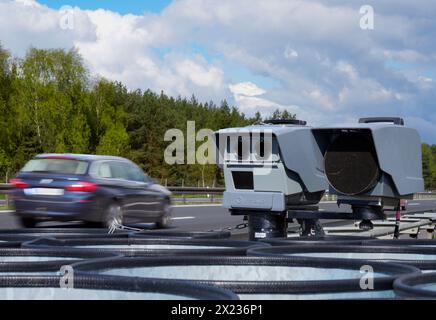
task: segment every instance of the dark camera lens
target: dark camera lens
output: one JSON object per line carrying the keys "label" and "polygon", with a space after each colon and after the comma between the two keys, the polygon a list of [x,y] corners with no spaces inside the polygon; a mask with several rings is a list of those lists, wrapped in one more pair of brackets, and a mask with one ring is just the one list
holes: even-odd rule
{"label": "dark camera lens", "polygon": [[327,178],[334,189],[346,195],[355,195],[364,193],[374,187],[379,177],[379,168],[376,153],[372,139],[369,133],[361,132],[346,132],[339,135],[328,148],[325,157],[325,167]]}

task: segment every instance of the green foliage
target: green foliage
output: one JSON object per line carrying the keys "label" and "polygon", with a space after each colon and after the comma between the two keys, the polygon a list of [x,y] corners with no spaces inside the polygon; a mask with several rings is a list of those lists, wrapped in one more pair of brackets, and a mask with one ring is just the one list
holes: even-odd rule
{"label": "green foliage", "polygon": [[422,144],[422,149],[423,173],[425,183],[425,188],[429,190],[436,190],[436,145]]}
{"label": "green foliage", "polygon": [[[296,114],[292,114],[290,113],[286,110],[281,111],[278,109],[276,109],[273,113],[271,117],[270,118],[271,120],[282,119],[292,119],[290,120],[296,119]],[[256,114],[256,118],[258,116],[260,116]]]}
{"label": "green foliage", "polygon": [[[143,92],[140,90],[130,91],[120,83],[98,78],[92,82],[80,56],[75,50],[43,50],[31,48],[23,59],[12,59],[8,51],[4,50],[0,44],[0,180],[5,181],[9,179],[30,159],[37,153],[60,152],[103,154],[124,156],[139,164],[147,173],[162,183],[170,185],[201,186],[223,185],[222,174],[215,165],[167,165],[164,160],[164,151],[170,142],[163,141],[166,130],[175,128],[181,130],[186,138],[187,128],[187,121],[195,121],[197,131],[203,128],[214,130],[229,127],[238,127],[263,122],[260,113],[256,113],[255,118],[248,118],[224,100],[218,106],[214,102],[200,103],[194,96],[189,99],[169,97],[162,92],[157,94],[148,90]],[[422,148],[423,154],[423,169],[427,188],[436,189],[436,147],[424,144]],[[276,110],[270,119],[295,119],[296,115],[285,111]],[[197,147],[204,142],[196,142]]]}
{"label": "green foliage", "polygon": [[18,74],[11,83],[11,93],[9,99],[9,106],[12,117],[9,117],[8,122],[14,121],[13,116],[16,116],[16,122],[20,141],[16,141],[18,145],[29,143],[34,153],[45,152],[75,151],[83,152],[88,149],[87,142],[89,134],[89,128],[84,119],[83,112],[86,107],[84,103],[87,83],[87,74],[79,55],[73,50],[66,52],[62,50],[42,50],[31,48],[23,60],[18,61],[17,70]]}
{"label": "green foliage", "polygon": [[119,124],[112,124],[110,128],[107,129],[105,133],[102,137],[96,151],[98,154],[107,155],[125,155],[128,149],[129,137],[127,132],[122,124],[118,123]]}
{"label": "green foliage", "polygon": [[166,131],[173,128],[179,129],[186,135],[186,121],[196,121],[197,130],[204,128],[217,129],[232,126],[243,126],[261,119],[259,114],[256,119],[248,119],[235,108],[230,106],[224,101],[218,106],[211,102],[200,104],[194,96],[189,99],[168,97],[163,92],[159,94],[149,91],[130,91],[120,83],[98,78],[91,82],[89,75],[78,52],[74,50],[43,50],[31,48],[23,59],[11,59],[10,54],[0,46],[0,179],[4,181],[13,176],[35,154],[53,152],[61,153],[65,152],[115,155],[127,157],[136,162],[152,176],[169,185],[209,185],[222,183],[222,177],[215,165],[187,165],[171,166],[164,163],[164,151],[168,144],[163,138]]}

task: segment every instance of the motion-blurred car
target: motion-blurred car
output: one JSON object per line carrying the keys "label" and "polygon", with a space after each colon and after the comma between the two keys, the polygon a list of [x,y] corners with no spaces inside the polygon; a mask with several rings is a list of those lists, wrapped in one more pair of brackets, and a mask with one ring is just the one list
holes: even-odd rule
{"label": "motion-blurred car", "polygon": [[167,227],[171,222],[171,193],[164,187],[156,183],[143,172],[139,167],[129,160],[120,157],[68,154],[42,154],[29,161],[11,182],[15,187],[12,195],[16,212],[25,227],[34,227],[36,223],[43,221],[83,221],[104,227],[108,227],[130,223],[149,223],[154,222],[161,228]]}

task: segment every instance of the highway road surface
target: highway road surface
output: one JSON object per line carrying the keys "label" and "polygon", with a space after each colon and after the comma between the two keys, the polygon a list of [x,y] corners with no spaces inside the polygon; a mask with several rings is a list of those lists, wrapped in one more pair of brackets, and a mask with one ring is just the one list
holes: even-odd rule
{"label": "highway road surface", "polygon": [[[239,216],[231,216],[226,209],[224,209],[219,205],[209,205],[204,207],[196,206],[179,206],[174,209],[174,216],[175,220],[174,224],[177,228],[185,230],[201,231],[214,229],[215,230],[228,227],[233,227],[243,222],[243,218]],[[435,210],[436,208],[436,199],[430,200],[422,200],[410,201],[407,208],[409,210],[401,212],[405,215],[408,211]],[[339,208],[335,202],[324,202],[320,204],[320,210],[350,212],[351,210],[350,206],[344,205]],[[387,215],[394,214],[394,211],[389,209],[385,211]],[[323,221],[324,224],[327,221]]]}
{"label": "highway road surface", "polygon": [[[193,205],[191,206],[175,206],[173,210],[174,221],[173,226],[174,230],[206,231],[211,230],[219,230],[230,227],[233,227],[243,222],[242,216],[231,216],[226,209],[224,209],[219,205]],[[12,211],[7,212],[0,212],[0,229],[15,229],[21,227],[18,220]],[[408,211],[432,210],[436,209],[436,199],[430,200],[421,200],[409,201],[408,207]],[[333,211],[350,211],[349,206],[342,206],[339,210],[335,202],[325,202],[320,204],[320,210]],[[84,227],[79,223],[65,223],[51,222],[39,224],[42,227]],[[153,225],[143,225],[143,227],[149,228],[153,228]],[[327,221],[321,221],[324,223]]]}

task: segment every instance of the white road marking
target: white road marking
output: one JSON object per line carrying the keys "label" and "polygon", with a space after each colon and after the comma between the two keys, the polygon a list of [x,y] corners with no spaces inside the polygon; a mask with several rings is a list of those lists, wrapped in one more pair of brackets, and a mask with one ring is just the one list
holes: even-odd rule
{"label": "white road marking", "polygon": [[196,205],[172,205],[173,208],[175,208],[182,207],[180,208],[187,207],[220,207],[223,205],[219,204],[200,204]]}
{"label": "white road marking", "polygon": [[413,206],[420,205],[420,203],[409,203],[406,205]]}
{"label": "white road marking", "polygon": [[195,219],[195,217],[189,216],[187,217],[173,217],[172,220],[182,220]]}

